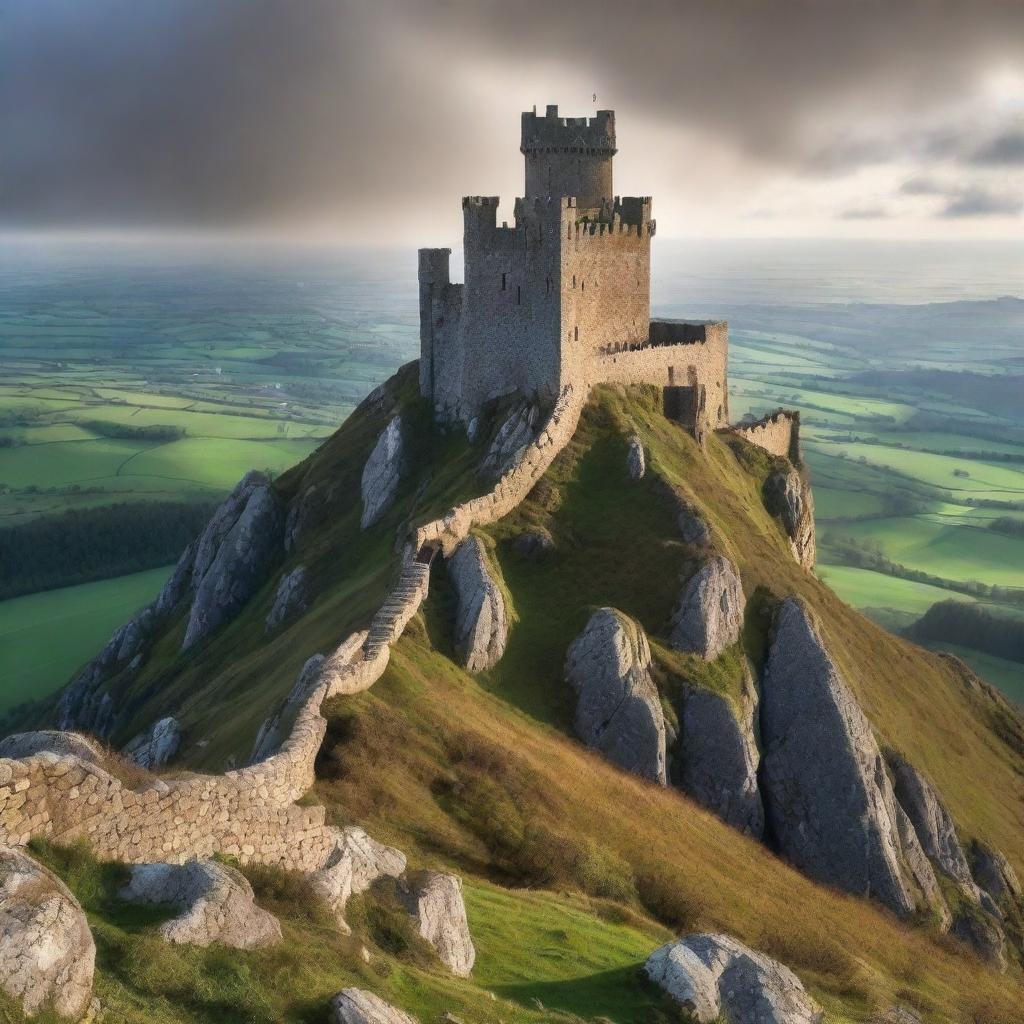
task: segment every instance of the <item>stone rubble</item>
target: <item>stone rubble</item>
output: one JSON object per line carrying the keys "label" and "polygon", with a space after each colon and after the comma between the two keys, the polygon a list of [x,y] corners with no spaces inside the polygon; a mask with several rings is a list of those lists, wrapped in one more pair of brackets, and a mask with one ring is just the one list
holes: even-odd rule
{"label": "stone rubble", "polygon": [[650,674],[651,655],[648,641],[641,627],[615,609],[603,608],[596,611],[569,649],[566,662],[566,677],[577,696],[575,730],[580,739],[619,767],[661,784],[666,785],[666,732],[663,712],[657,689]]}
{"label": "stone rubble", "polygon": [[281,927],[276,918],[256,905],[252,887],[242,874],[229,866],[211,860],[207,861],[190,861],[183,865],[159,863],[137,865],[132,869],[130,883],[118,894],[125,902],[169,905],[182,912],[178,916],[160,925],[158,931],[168,942],[201,946],[216,944],[239,949],[263,948],[282,940]]}

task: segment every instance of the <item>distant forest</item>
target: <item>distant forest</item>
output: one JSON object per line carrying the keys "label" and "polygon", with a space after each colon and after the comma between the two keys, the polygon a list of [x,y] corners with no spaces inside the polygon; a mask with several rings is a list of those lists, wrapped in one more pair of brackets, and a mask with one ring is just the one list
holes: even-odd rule
{"label": "distant forest", "polygon": [[1024,662],[1024,620],[998,615],[980,606],[952,600],[935,603],[907,632],[910,637],[919,641],[945,642],[967,646],[1011,661]]}
{"label": "distant forest", "polygon": [[0,528],[0,599],[122,575],[173,563],[210,517],[214,505],[207,503],[135,502],[74,511]]}

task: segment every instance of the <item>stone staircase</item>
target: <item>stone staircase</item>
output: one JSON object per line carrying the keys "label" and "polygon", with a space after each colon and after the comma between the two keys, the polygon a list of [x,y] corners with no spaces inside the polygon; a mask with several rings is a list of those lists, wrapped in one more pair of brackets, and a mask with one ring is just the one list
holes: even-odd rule
{"label": "stone staircase", "polygon": [[427,594],[430,568],[429,564],[413,560],[405,562],[400,573],[398,582],[372,620],[363,649],[364,660],[374,660],[386,648],[397,640]]}

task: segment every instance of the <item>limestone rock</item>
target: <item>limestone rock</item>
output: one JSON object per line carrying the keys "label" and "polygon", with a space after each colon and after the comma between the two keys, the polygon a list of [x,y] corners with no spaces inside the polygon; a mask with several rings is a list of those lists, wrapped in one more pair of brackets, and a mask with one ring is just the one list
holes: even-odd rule
{"label": "limestone rock", "polygon": [[756,838],[761,838],[764,831],[764,812],[757,775],[760,757],[754,736],[754,719],[756,708],[756,692],[748,669],[745,673],[743,692],[738,708],[725,696],[704,688],[690,687],[677,704],[680,726],[673,763],[672,782],[732,826]]}
{"label": "limestone rock", "polygon": [[922,848],[933,865],[978,898],[967,860],[951,819],[933,787],[914,767],[897,754],[891,752],[886,755],[892,773],[896,797],[912,823]]}
{"label": "limestone rock", "polygon": [[1007,964],[1005,935],[996,918],[976,907],[971,907],[956,915],[949,932],[973,948],[982,959],[1000,971],[1005,971]]}
{"label": "limestone rock", "polygon": [[157,768],[170,762],[177,753],[181,743],[181,728],[179,723],[174,717],[170,716],[161,719],[154,724],[148,733],[144,733],[134,739],[124,748],[123,753],[136,764],[147,769]]}
{"label": "limestone rock", "polygon": [[276,753],[286,738],[286,729],[293,715],[311,694],[320,681],[321,669],[326,660],[323,654],[315,654],[305,662],[294,685],[288,695],[262,723],[257,735],[249,762],[251,764],[265,759]]}
{"label": "limestone rock", "polygon": [[336,497],[338,484],[312,484],[301,493],[292,503],[288,511],[285,524],[283,541],[286,553],[291,553],[300,546],[302,538],[309,530],[317,527],[327,520]]}
{"label": "limestone rock", "polygon": [[476,952],[469,929],[462,892],[462,881],[456,876],[436,871],[426,871],[408,895],[409,910],[422,937],[433,946],[442,962],[458,977],[469,977],[475,960]]}
{"label": "limestone rock", "polygon": [[374,841],[362,828],[350,827],[341,832],[337,845],[323,867],[310,876],[310,882],[334,915],[341,930],[347,934],[351,931],[344,918],[344,911],[350,897],[366,890],[378,879],[385,876],[398,877],[406,870],[406,857],[401,851]]}
{"label": "limestone rock", "polygon": [[496,665],[504,653],[507,642],[509,625],[504,596],[494,577],[482,542],[478,537],[469,536],[459,545],[449,561],[448,568],[457,596],[457,610],[455,628],[455,645],[464,666],[471,672],[483,671]]}
{"label": "limestone rock", "polygon": [[743,624],[744,598],[738,572],[725,556],[717,555],[707,560],[699,570],[686,582],[672,619],[671,646],[678,650],[696,653],[709,662],[727,648],[738,641]]}
{"label": "limestone rock", "polygon": [[914,912],[917,902],[913,876],[902,865],[912,860],[929,891],[921,895],[938,905],[938,885],[911,828],[900,828],[900,812],[872,729],[825,647],[807,608],[791,597],[780,608],[762,682],[760,723],[763,752],[761,781],[768,821],[782,854],[811,877],[859,896],[874,898],[902,916]]}
{"label": "limestone rock", "polygon": [[977,839],[971,843],[971,857],[974,879],[996,904],[1001,906],[1010,903],[1024,903],[1024,892],[1014,870],[1002,853]]}
{"label": "limestone rock", "polygon": [[664,717],[657,690],[650,674],[651,655],[647,639],[642,629],[628,617],[609,607],[596,611],[568,650],[565,676],[577,695],[575,726],[577,734],[585,744],[596,749],[618,766],[664,785],[666,781],[666,735]]}
{"label": "limestone rock", "polygon": [[10,735],[0,741],[0,759],[24,759],[42,752],[47,752],[62,756],[74,757],[86,762],[99,765],[104,762],[104,753],[99,745],[85,736],[73,732],[54,730],[41,730]]}
{"label": "limestone rock", "polygon": [[645,973],[700,1024],[708,1024],[722,1017],[732,1024],[821,1024],[823,1011],[806,992],[797,976],[782,964],[722,934],[693,934],[660,947],[651,954],[645,965]]}
{"label": "limestone rock", "polygon": [[404,448],[401,417],[394,416],[380,436],[363,470],[361,485],[363,508],[360,527],[365,530],[377,522],[393,503],[399,485],[404,455]]}
{"label": "limestone rock", "polygon": [[[225,502],[198,541],[193,569],[194,594],[182,650],[190,649],[235,615],[263,583],[279,551],[284,524],[282,506],[264,474],[249,473],[233,493],[234,501]],[[233,522],[220,512],[230,503],[232,509],[241,507]]]}
{"label": "limestone rock", "polygon": [[710,545],[711,535],[710,527],[696,509],[688,505],[683,505],[677,514],[677,525],[684,542],[699,547],[706,547]]}
{"label": "limestone rock", "polygon": [[534,558],[542,556],[554,550],[554,541],[547,529],[540,528],[528,531],[517,536],[513,542],[513,549],[518,555],[528,558]]}
{"label": "limestone rock", "polygon": [[84,912],[63,882],[20,850],[0,848],[0,990],[19,1004],[27,1015],[34,1015],[48,1005],[60,1016],[78,1021],[89,1011],[95,962],[95,947]]}
{"label": "limestone rock", "polygon": [[479,471],[482,476],[494,478],[499,477],[515,464],[520,454],[534,439],[534,431],[539,415],[539,410],[536,406],[524,404],[513,410],[495,435],[481,464]]}
{"label": "limestone rock", "polygon": [[763,494],[766,507],[771,514],[781,516],[796,561],[807,570],[815,565],[816,553],[813,494],[810,486],[795,469],[773,473],[765,482]]}
{"label": "limestone rock", "polygon": [[268,632],[276,629],[280,624],[305,610],[308,605],[308,574],[305,566],[300,565],[282,578],[271,609],[264,622]]}
{"label": "limestone rock", "polygon": [[331,1002],[331,1024],[419,1024],[416,1019],[385,1002],[379,997],[367,991],[355,988],[343,989]]}
{"label": "limestone rock", "polygon": [[252,889],[245,877],[234,868],[212,861],[190,861],[183,865],[156,863],[133,866],[129,884],[121,891],[120,897],[128,902],[172,905],[182,913],[158,927],[160,933],[168,942],[203,946],[217,944],[242,949],[262,948],[279,941],[282,936],[279,922],[270,914],[256,906]]}
{"label": "limestone rock", "polygon": [[630,438],[627,456],[627,467],[630,479],[639,480],[644,477],[646,470],[646,461],[644,449],[640,438],[634,435]]}

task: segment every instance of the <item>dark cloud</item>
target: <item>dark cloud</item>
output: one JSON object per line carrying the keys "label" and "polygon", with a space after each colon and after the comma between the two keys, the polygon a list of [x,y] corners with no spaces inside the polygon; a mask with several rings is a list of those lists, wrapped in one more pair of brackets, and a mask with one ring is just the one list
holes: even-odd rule
{"label": "dark cloud", "polygon": [[[300,0],[0,0],[0,224],[155,223],[210,225],[326,220],[372,233],[376,224],[418,216],[441,197],[492,186],[494,169],[508,161],[525,88],[576,90],[582,103],[595,88],[602,103],[673,133],[684,127],[741,154],[746,164],[823,177],[903,153],[957,153],[964,143],[961,133],[915,130],[969,91],[991,66],[1024,64],[1024,5],[1006,0],[775,0],[654,0],[626,6],[619,0]],[[1012,136],[975,156],[980,162],[1014,162]],[[489,116],[478,94],[482,80],[493,99]],[[548,93],[531,96],[539,103],[573,98]]]}
{"label": "dark cloud", "polygon": [[960,218],[992,216],[1020,215],[1024,206],[1024,200],[1019,193],[1011,194],[978,187],[969,187],[948,200],[940,213],[943,218]]}
{"label": "dark cloud", "polygon": [[976,149],[971,156],[971,162],[979,165],[1010,166],[1024,166],[1024,128],[1018,128],[996,136]]}

